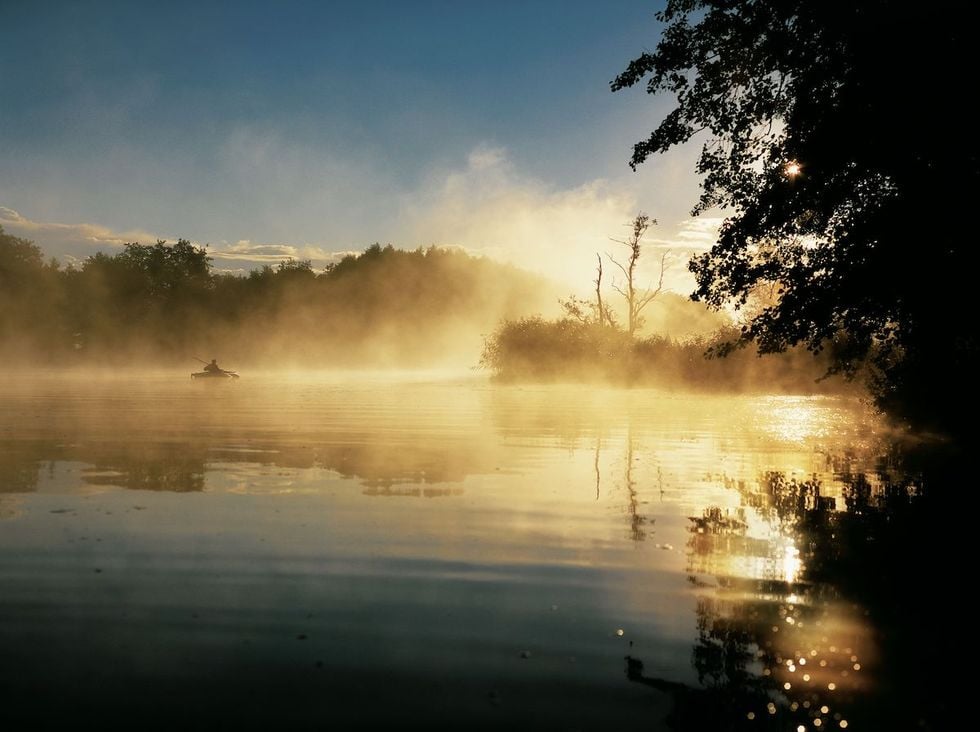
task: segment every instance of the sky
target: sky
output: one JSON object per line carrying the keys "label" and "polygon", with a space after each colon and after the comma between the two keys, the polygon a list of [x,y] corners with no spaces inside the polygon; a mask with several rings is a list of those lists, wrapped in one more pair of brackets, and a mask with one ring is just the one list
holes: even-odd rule
{"label": "sky", "polygon": [[[656,47],[660,26],[653,17],[661,3],[635,0],[378,0],[303,2],[72,2],[0,0],[0,225],[8,233],[34,240],[49,255],[71,264],[97,251],[118,251],[124,242],[188,239],[209,249],[218,270],[240,271],[292,257],[311,260],[316,268],[379,241],[403,248],[454,246],[512,263],[588,289],[596,252],[615,253],[632,217],[643,211],[660,221],[647,237],[651,249],[671,249],[668,285],[677,292],[692,289],[684,264],[690,253],[710,246],[718,218],[690,219],[698,190],[693,170],[698,150],[690,146],[649,161],[634,173],[628,165],[632,144],[649,134],[673,103],[636,88],[612,94],[608,83],[636,54]],[[652,251],[644,264],[660,260]]]}

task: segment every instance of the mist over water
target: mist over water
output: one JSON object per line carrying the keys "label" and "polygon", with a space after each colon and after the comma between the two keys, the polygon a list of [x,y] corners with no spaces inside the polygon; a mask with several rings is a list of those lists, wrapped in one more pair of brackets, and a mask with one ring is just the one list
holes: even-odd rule
{"label": "mist over water", "polygon": [[12,719],[52,725],[83,711],[114,722],[135,718],[196,724],[417,724],[605,728],[628,725],[693,728],[696,710],[715,710],[717,719],[771,718],[787,724],[825,706],[833,723],[868,718],[883,674],[874,619],[836,585],[813,577],[822,562],[800,520],[833,522],[842,531],[850,512],[867,514],[890,489],[881,473],[881,425],[854,401],[825,397],[705,395],[565,386],[500,386],[470,375],[265,374],[214,383],[158,373],[100,378],[58,375],[6,378],[0,392],[0,683]]}
{"label": "mist over water", "polygon": [[423,3],[294,2],[279,13],[253,3],[0,3],[0,720],[0,730],[361,728],[850,732],[857,730],[947,731],[960,696],[950,661],[968,655],[959,567],[968,557],[980,344],[968,315],[976,310],[972,212],[980,180],[970,89],[977,57],[962,3],[646,2]]}

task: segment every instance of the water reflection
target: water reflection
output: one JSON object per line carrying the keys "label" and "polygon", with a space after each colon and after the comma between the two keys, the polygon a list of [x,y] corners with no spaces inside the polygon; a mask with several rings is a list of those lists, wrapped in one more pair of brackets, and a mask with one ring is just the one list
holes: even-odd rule
{"label": "water reflection", "polygon": [[41,460],[38,456],[38,452],[33,446],[19,443],[0,444],[0,494],[24,493],[36,490]]}
{"label": "water reflection", "polygon": [[[30,493],[38,490],[39,483],[47,483],[47,490],[71,491],[77,483],[90,488],[119,488],[150,491],[199,492],[208,488],[208,473],[238,471],[244,476],[239,492],[269,492],[268,469],[291,471],[323,470],[357,482],[368,496],[432,497],[461,495],[463,490],[458,484],[470,475],[496,471],[494,456],[468,443],[433,445],[417,443],[395,444],[373,441],[362,444],[317,444],[297,446],[279,443],[209,444],[206,440],[190,442],[89,442],[79,439],[66,443],[46,441],[16,440],[0,441],[0,494]],[[45,481],[43,470],[50,472]]]}
{"label": "water reflection", "polygon": [[[907,698],[931,722],[930,703],[941,695],[908,669],[932,667],[936,654],[910,644],[911,629],[936,617],[903,583],[923,581],[906,519],[929,507],[924,482],[875,445],[873,432],[849,406],[825,399],[700,397],[639,391],[493,388],[478,384],[283,387],[272,381],[245,389],[182,392],[170,385],[61,389],[0,401],[0,516],[8,516],[0,541],[0,683],[30,699],[31,688],[75,689],[74,703],[103,686],[132,692],[131,709],[143,714],[160,700],[144,691],[155,684],[194,702],[214,722],[215,699],[240,710],[235,720],[293,720],[397,724],[406,714],[437,727],[483,719],[487,726],[688,729],[875,729],[904,719],[886,703]],[[284,685],[242,701],[241,688],[263,689],[271,668]],[[297,702],[281,719],[283,697]]]}
{"label": "water reflection", "polygon": [[[706,507],[699,516],[689,516],[688,563],[689,581],[698,594],[696,610],[698,637],[690,655],[699,685],[690,686],[646,675],[642,659],[626,656],[627,679],[670,693],[674,706],[668,721],[679,730],[758,728],[805,730],[861,728],[931,728],[942,716],[931,699],[915,711],[936,714],[909,719],[911,710],[895,704],[896,670],[884,667],[869,620],[870,608],[888,598],[899,600],[894,586],[882,595],[874,583],[866,584],[870,573],[883,567],[868,557],[868,546],[881,542],[890,546],[905,530],[894,528],[923,497],[918,479],[892,474],[853,472],[854,459],[844,461],[851,469],[832,476],[833,486],[826,485],[818,476],[796,477],[768,470],[755,481],[722,477],[723,486],[740,497],[736,508]],[[889,641],[892,655],[897,644],[916,638],[916,629],[905,624]],[[928,652],[911,654],[918,658],[932,655]]]}

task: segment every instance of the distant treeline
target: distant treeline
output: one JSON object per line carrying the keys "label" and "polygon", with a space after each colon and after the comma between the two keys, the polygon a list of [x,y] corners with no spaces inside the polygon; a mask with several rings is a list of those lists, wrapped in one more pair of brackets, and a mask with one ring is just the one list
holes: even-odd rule
{"label": "distant treeline", "polygon": [[718,326],[724,320],[675,295],[667,295],[653,318],[660,330],[689,326],[703,334],[679,339],[656,335],[633,337],[614,323],[599,324],[583,314],[551,320],[532,314],[556,310],[557,294],[546,280],[516,268],[451,249],[433,248],[406,251],[376,244],[315,272],[308,261],[289,260],[242,275],[215,272],[206,250],[182,239],[175,244],[126,244],[118,254],[96,254],[75,267],[44,260],[36,244],[0,231],[0,355],[4,366],[194,364],[194,358],[214,359],[231,368],[247,365],[314,367],[473,365],[483,345],[478,364],[501,380],[598,381],[616,384],[646,384],[686,388],[826,391],[828,382],[817,383],[828,363],[800,350],[759,359],[749,350],[736,351],[723,359],[705,359],[706,352],[738,335]]}
{"label": "distant treeline", "polygon": [[548,307],[555,300],[545,281],[529,273],[456,250],[433,248],[406,251],[375,244],[359,255],[349,255],[317,273],[308,261],[284,261],[275,267],[265,266],[244,276],[215,272],[206,250],[183,239],[172,245],[130,243],[117,254],[96,254],[74,268],[45,261],[36,244],[0,231],[0,353],[5,364],[121,364],[151,360],[190,362],[195,355],[234,367],[241,363],[302,366],[411,365],[453,362],[472,365],[484,334],[492,330],[502,318],[513,318]]}
{"label": "distant treeline", "polygon": [[[838,379],[823,379],[830,365],[829,359],[811,354],[801,347],[781,354],[760,356],[750,348],[728,351],[724,346],[737,338],[738,330],[731,325],[709,334],[676,339],[665,336],[632,337],[621,327],[568,317],[550,320],[535,316],[503,321],[485,341],[480,364],[500,379],[506,381],[598,381],[622,385],[644,385],[684,389],[740,391],[773,391],[799,393],[819,393],[857,388]],[[724,358],[710,357],[720,351],[728,353]]]}

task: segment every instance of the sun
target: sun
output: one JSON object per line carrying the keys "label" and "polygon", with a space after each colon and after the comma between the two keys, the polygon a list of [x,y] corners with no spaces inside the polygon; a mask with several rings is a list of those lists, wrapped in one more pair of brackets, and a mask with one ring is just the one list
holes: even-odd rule
{"label": "sun", "polygon": [[800,175],[802,171],[802,166],[798,162],[794,161],[790,161],[785,165],[784,170],[785,175],[790,178],[794,178]]}

